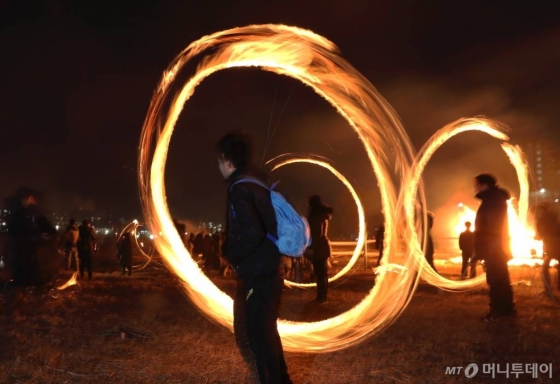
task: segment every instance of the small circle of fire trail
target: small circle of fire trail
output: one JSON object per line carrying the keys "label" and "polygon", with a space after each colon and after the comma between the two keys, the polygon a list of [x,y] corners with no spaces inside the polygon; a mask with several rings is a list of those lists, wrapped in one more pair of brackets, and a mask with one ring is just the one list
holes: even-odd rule
{"label": "small circle of fire trail", "polygon": [[[372,84],[339,55],[336,46],[326,39],[307,30],[280,25],[254,25],[227,30],[206,36],[191,44],[177,56],[165,72],[151,101],[141,135],[138,172],[140,192],[146,225],[152,233],[162,233],[155,240],[155,246],[167,265],[180,279],[184,291],[201,312],[214,321],[233,330],[232,299],[213,284],[202,272],[184,246],[174,226],[167,207],[164,174],[168,148],[177,119],[186,101],[192,96],[197,85],[208,76],[220,70],[239,67],[255,67],[297,79],[328,101],[349,124],[361,140],[379,185],[385,224],[385,250],[383,263],[377,270],[378,275],[374,286],[362,301],[345,313],[319,322],[308,323],[279,320],[278,325],[284,348],[289,351],[308,352],[324,352],[338,350],[354,345],[367,337],[376,335],[393,323],[409,302],[421,275],[433,284],[450,289],[469,289],[479,284],[482,277],[470,283],[456,282],[437,278],[423,267],[425,263],[415,223],[419,217],[426,218],[426,204],[421,184],[417,184],[424,166],[433,152],[450,137],[449,130],[440,135],[439,141],[423,151],[420,159],[415,158],[414,151],[397,115]],[[454,134],[475,124],[489,128],[491,135],[506,139],[489,121],[464,119],[453,123]],[[198,66],[176,95],[171,95],[171,88],[186,64],[197,61]],[[359,242],[366,240],[361,232]]]}
{"label": "small circle of fire trail", "polygon": [[[307,163],[320,166],[328,170],[346,186],[353,198],[356,204],[358,212],[358,241],[350,259],[346,266],[335,275],[328,279],[329,283],[337,280],[349,271],[355,264],[358,260],[366,239],[366,230],[364,209],[358,195],[348,180],[330,164],[323,158],[317,156],[305,155],[286,154],[270,160],[266,163],[273,165],[272,171],[280,168],[285,165],[297,163]],[[306,288],[316,286],[316,283],[298,283],[285,280],[285,284],[289,286]]]}

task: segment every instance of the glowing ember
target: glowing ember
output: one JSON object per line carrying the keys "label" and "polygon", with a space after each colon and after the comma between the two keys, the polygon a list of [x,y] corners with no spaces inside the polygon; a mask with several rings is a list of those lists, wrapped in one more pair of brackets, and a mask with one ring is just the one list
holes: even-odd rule
{"label": "glowing ember", "polygon": [[[371,84],[348,63],[338,56],[336,47],[329,41],[309,31],[280,25],[257,25],[228,30],[204,37],[193,43],[177,56],[164,75],[152,99],[142,132],[139,153],[139,183],[145,220],[152,233],[164,233],[155,239],[156,247],[168,266],[182,281],[182,286],[192,302],[208,317],[232,330],[232,299],[220,290],[202,273],[185,248],[175,230],[166,204],[164,176],[168,147],[175,124],[184,104],[192,95],[196,86],[206,77],[219,70],[237,67],[255,67],[294,78],[309,86],[328,101],[349,123],[363,143],[379,185],[385,221],[385,258],[383,266],[379,268],[375,286],[363,301],[347,312],[333,318],[314,323],[278,322],[284,348],[294,351],[332,351],[354,345],[365,337],[375,335],[393,322],[408,303],[418,280],[418,258],[411,257],[409,248],[397,252],[399,239],[410,243],[414,230],[404,226],[397,231],[395,224],[404,222],[397,207],[396,183],[405,184],[406,173],[413,159],[413,150],[397,115]],[[201,59],[196,73],[188,79],[176,97],[169,96],[170,88],[185,64],[196,59]]]}
{"label": "glowing ember", "polygon": [[75,272],[72,276],[66,283],[61,286],[57,287],[58,290],[63,290],[70,286],[77,284],[77,280],[78,272]]}

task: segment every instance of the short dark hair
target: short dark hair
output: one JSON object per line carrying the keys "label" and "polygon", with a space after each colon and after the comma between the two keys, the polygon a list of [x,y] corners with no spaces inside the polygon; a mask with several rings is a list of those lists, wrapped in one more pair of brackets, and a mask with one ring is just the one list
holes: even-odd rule
{"label": "short dark hair", "polygon": [[497,179],[494,175],[487,173],[483,174],[481,174],[475,177],[475,179],[478,183],[482,185],[486,184],[490,187],[495,187],[497,183]]}
{"label": "short dark hair", "polygon": [[252,153],[251,148],[251,141],[247,136],[241,133],[228,133],[218,141],[217,148],[222,159],[230,161],[236,169],[243,170],[251,163],[251,157]]}

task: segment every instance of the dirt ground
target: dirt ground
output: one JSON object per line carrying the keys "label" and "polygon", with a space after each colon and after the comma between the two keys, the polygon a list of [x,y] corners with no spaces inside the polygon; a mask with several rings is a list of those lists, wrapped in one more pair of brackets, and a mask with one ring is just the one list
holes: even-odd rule
{"label": "dirt ground", "polygon": [[[78,284],[60,292],[52,289],[68,280],[72,273],[64,271],[54,284],[43,288],[22,290],[15,296],[15,309],[11,315],[6,314],[6,290],[2,294],[0,317],[0,383],[249,383],[252,379],[236,348],[232,333],[203,317],[188,301],[167,269],[154,263],[130,276],[120,277],[113,254],[96,255],[93,280],[80,280]],[[312,354],[285,353],[289,370],[295,383],[425,383],[485,382],[554,383],[560,376],[560,305],[545,294],[538,270],[526,267],[515,267],[510,270],[515,282],[514,291],[519,314],[515,320],[487,323],[480,320],[487,310],[487,290],[468,293],[446,293],[421,282],[410,304],[396,322],[379,336],[367,340],[355,347],[334,353]],[[344,282],[330,287],[328,304],[313,305],[314,290],[285,289],[281,317],[301,321],[319,320],[344,312],[360,301],[373,286],[374,276],[372,271],[358,265]],[[522,363],[524,373],[507,378],[505,373],[483,373],[484,366],[503,369],[515,363]],[[211,279],[227,293],[232,293],[234,282],[232,276],[222,277],[214,273]],[[467,378],[463,372],[452,374],[447,367],[465,367],[476,363],[480,371],[472,378]],[[539,372],[537,379],[525,369],[536,362],[541,369],[552,366],[552,374]],[[457,279],[457,266],[439,267],[441,274]]]}

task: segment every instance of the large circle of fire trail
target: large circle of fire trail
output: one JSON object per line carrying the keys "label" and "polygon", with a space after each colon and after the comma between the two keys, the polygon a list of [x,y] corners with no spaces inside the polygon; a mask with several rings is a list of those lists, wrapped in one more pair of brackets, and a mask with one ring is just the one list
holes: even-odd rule
{"label": "large circle of fire trail", "polygon": [[[393,323],[409,302],[418,280],[418,259],[412,254],[423,252],[417,246],[396,253],[398,237],[411,244],[415,229],[405,225],[395,225],[407,222],[398,216],[403,213],[397,206],[397,189],[406,184],[407,171],[412,163],[414,151],[397,115],[369,81],[339,56],[337,47],[326,39],[307,30],[280,25],[254,25],[220,32],[202,38],[191,44],[177,56],[165,72],[153,96],[142,131],[139,152],[139,186],[146,224],[152,233],[164,233],[155,239],[156,248],[168,266],[181,280],[184,291],[201,312],[214,321],[233,330],[232,299],[215,286],[200,270],[183,245],[172,223],[165,197],[164,174],[168,148],[176,122],[185,102],[193,95],[195,87],[206,77],[219,70],[238,67],[259,67],[264,70],[294,78],[309,86],[332,105],[345,118],[361,140],[378,182],[385,219],[385,260],[378,272],[375,286],[363,301],[350,310],[333,318],[311,323],[291,322],[279,320],[278,327],[286,350],[316,352],[338,350],[356,344],[365,337],[375,335]],[[185,64],[198,59],[199,63],[195,73],[187,79],[178,93],[171,96],[171,88]],[[423,194],[420,190],[420,207],[425,207]]]}

